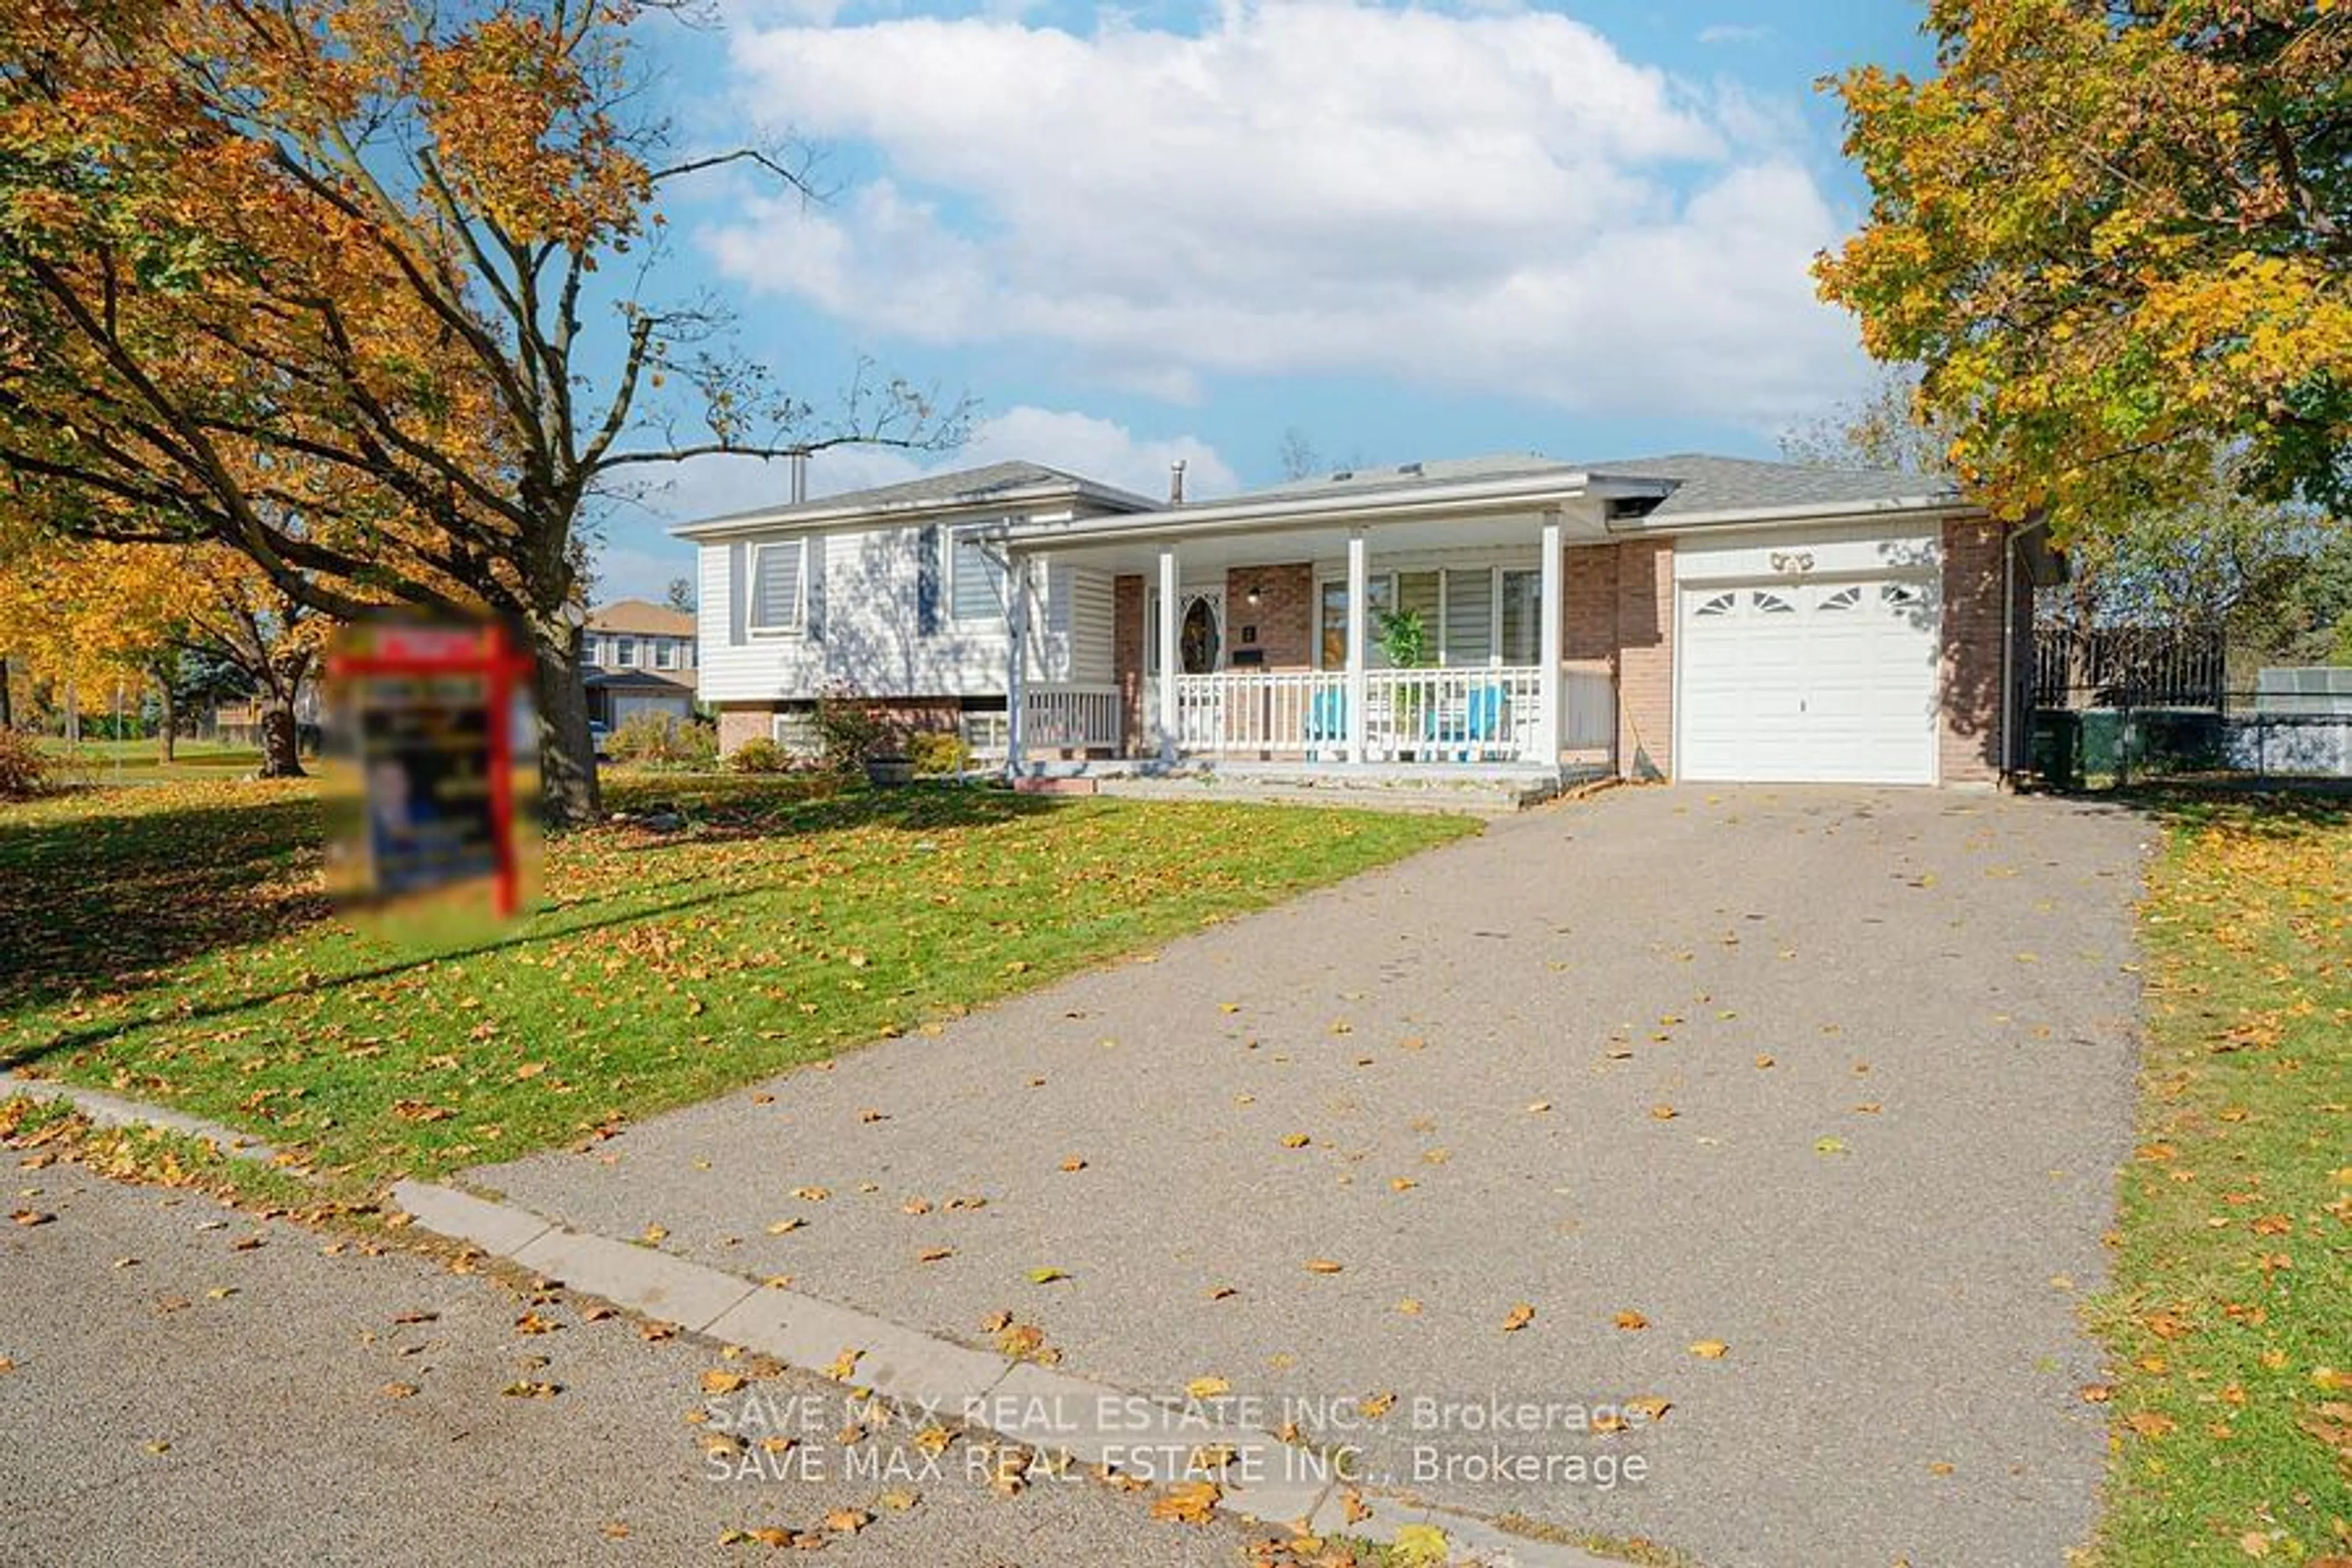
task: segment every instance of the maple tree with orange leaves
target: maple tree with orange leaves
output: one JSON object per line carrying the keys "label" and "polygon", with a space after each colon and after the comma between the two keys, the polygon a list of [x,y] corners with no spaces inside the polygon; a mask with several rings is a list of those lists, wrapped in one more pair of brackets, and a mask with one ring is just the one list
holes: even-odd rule
{"label": "maple tree with orange leaves", "polygon": [[593,817],[599,806],[578,651],[584,572],[583,518],[634,477],[709,453],[785,456],[852,441],[930,448],[958,438],[965,412],[903,382],[859,376],[827,412],[787,393],[731,346],[726,312],[706,300],[670,305],[646,299],[662,231],[657,200],[668,183],[721,165],[751,169],[804,190],[799,167],[772,149],[675,153],[667,127],[642,110],[637,32],[667,7],[592,0],[437,5],[410,0],[22,0],[0,12],[0,459],[16,509],[74,541],[235,550],[288,602],[338,618],[383,604],[510,616],[528,630],[538,668],[544,795],[556,821]]}

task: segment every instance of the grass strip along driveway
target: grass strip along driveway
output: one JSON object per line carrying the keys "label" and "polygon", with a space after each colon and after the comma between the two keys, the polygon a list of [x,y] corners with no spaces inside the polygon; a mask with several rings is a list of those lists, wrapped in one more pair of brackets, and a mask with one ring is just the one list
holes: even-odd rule
{"label": "grass strip along driveway", "polygon": [[2122,1186],[2123,1215],[2115,1282],[2099,1325],[2115,1356],[2116,1384],[2087,1388],[2084,1397],[2113,1400],[2116,1446],[2099,1561],[2112,1568],[2262,1561],[2352,1564],[2352,810],[2342,804],[2190,799],[2158,803],[2170,835],[2142,921],[2151,970],[2140,1139]]}
{"label": "grass strip along driveway", "polygon": [[568,835],[549,846],[545,905],[517,930],[471,949],[419,953],[334,920],[319,889],[320,810],[308,784],[203,784],[75,794],[0,811],[0,1063],[182,1107],[251,1131],[356,1181],[429,1174],[603,1134],[625,1122],[936,1019],[1475,830],[1461,819],[1301,808],[1044,801],[968,788],[815,792],[805,782],[713,779],[615,783],[610,805],[677,811],[686,826],[665,833],[625,823]]}

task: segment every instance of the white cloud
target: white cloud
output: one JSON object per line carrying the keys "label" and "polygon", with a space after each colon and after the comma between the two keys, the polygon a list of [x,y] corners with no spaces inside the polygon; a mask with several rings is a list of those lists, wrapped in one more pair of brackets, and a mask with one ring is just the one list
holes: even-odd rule
{"label": "white cloud", "polygon": [[[1171,465],[1179,458],[1187,464],[1187,494],[1197,500],[1238,489],[1235,472],[1212,445],[1192,436],[1138,437],[1120,424],[1078,413],[1021,405],[975,422],[966,443],[951,452],[916,454],[885,448],[839,447],[817,455],[809,465],[809,493],[814,499],[902,481],[922,475],[1019,458],[1037,462],[1158,500],[1167,493]],[[660,487],[614,507],[594,556],[599,602],[631,595],[660,600],[670,579],[694,574],[693,547],[667,536],[666,528],[683,521],[782,504],[789,499],[790,473],[784,461],[707,457],[680,465]]]}
{"label": "white cloud", "polygon": [[1707,26],[1697,34],[1697,42],[1708,46],[1740,45],[1762,42],[1773,37],[1772,27],[1765,25],[1724,23]]}
{"label": "white cloud", "polygon": [[1196,398],[1204,374],[1370,374],[1595,408],[1734,418],[1773,427],[1851,381],[1855,355],[1850,325],[1814,300],[1807,263],[1844,227],[1777,121],[1727,88],[1700,89],[1627,60],[1598,32],[1559,15],[1373,9],[1327,0],[1250,6],[1234,0],[1200,37],[1110,19],[1087,37],[1003,20],[886,19],[833,28],[747,27],[732,45],[751,114],[821,138],[871,145],[884,171],[828,208],[757,200],[702,237],[722,270],[752,288],[797,296],[860,328],[935,343],[1055,342],[1096,379],[1178,402]]}

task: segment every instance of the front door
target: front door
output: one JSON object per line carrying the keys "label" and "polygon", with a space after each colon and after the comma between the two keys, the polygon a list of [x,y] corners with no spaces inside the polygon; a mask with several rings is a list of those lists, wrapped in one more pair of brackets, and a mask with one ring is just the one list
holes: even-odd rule
{"label": "front door", "polygon": [[1177,629],[1181,668],[1184,674],[1210,674],[1224,668],[1223,595],[1222,590],[1202,590],[1182,595],[1182,617]]}
{"label": "front door", "polygon": [[[1184,589],[1179,593],[1177,635],[1179,671],[1187,675],[1214,674],[1226,667],[1224,595],[1222,588]],[[1158,625],[1159,597],[1154,589],[1145,627],[1144,668],[1156,672],[1159,659]]]}

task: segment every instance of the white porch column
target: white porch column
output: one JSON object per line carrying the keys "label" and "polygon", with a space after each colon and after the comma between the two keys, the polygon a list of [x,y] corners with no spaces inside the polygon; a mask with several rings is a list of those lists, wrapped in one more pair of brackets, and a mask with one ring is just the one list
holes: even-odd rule
{"label": "white porch column", "polygon": [[1360,763],[1367,760],[1368,656],[1369,541],[1363,529],[1350,529],[1348,541],[1347,698],[1348,754],[1350,763]]}
{"label": "white porch column", "polygon": [[1172,763],[1176,760],[1180,713],[1177,681],[1180,667],[1179,619],[1180,616],[1178,556],[1172,544],[1165,544],[1158,553],[1160,616],[1157,631],[1159,675],[1158,700],[1162,760]]}
{"label": "white porch column", "polygon": [[1563,606],[1564,568],[1560,511],[1555,507],[1542,513],[1540,599],[1539,736],[1546,750],[1541,761],[1548,766],[1559,765],[1562,728],[1562,665],[1564,650]]}
{"label": "white porch column", "polygon": [[1007,777],[1017,780],[1025,770],[1025,700],[1027,685],[1028,636],[1030,618],[1030,562],[1016,555],[1009,560],[1010,602],[1008,612],[1009,637]]}

